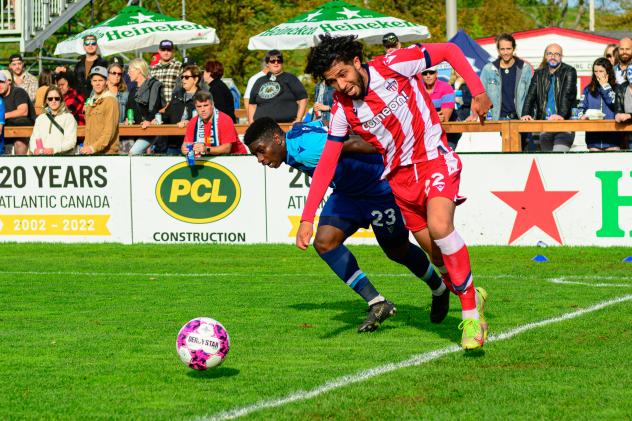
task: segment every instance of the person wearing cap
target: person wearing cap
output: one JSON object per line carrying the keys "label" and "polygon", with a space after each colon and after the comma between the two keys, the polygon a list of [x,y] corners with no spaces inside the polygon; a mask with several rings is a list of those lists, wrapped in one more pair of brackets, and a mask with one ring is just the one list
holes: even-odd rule
{"label": "person wearing cap", "polygon": [[107,68],[100,66],[92,67],[89,77],[92,89],[92,93],[86,102],[85,110],[86,120],[85,137],[83,145],[79,151],[82,155],[105,154],[118,154],[119,148],[119,106],[116,97],[107,87],[108,73]]}
{"label": "person wearing cap", "polygon": [[[35,120],[35,112],[33,104],[30,100],[25,90],[19,87],[12,85],[8,72],[4,71],[0,71],[0,95],[3,99],[5,110],[4,126],[32,126]],[[10,153],[12,152],[17,155],[25,155],[28,150],[28,138],[13,138],[5,140],[5,152]]]}
{"label": "person wearing cap", "polygon": [[92,88],[88,75],[89,76],[93,67],[99,66],[107,68],[109,62],[96,53],[98,50],[97,39],[95,35],[90,34],[83,37],[83,47],[86,55],[82,55],[76,64],[74,70],[77,80],[77,90],[84,98],[89,96]]}
{"label": "person wearing cap", "polygon": [[37,117],[30,139],[29,145],[30,153],[34,155],[48,155],[70,153],[74,150],[77,138],[77,122],[65,105],[61,91],[58,86],[52,85],[47,88],[44,96],[45,102],[44,112]]}
{"label": "person wearing cap", "polygon": [[387,54],[397,49],[401,49],[401,44],[399,40],[399,39],[395,33],[390,32],[390,33],[385,34],[382,39],[382,43],[385,50],[385,54]]}
{"label": "person wearing cap", "polygon": [[[422,78],[426,91],[430,97],[441,122],[457,121],[455,112],[454,114],[455,104],[455,91],[449,83],[439,79],[436,67],[432,67],[421,71]],[[462,134],[454,133],[448,133],[447,138],[449,146],[455,150]]]}
{"label": "person wearing cap", "polygon": [[174,59],[174,45],[172,41],[168,40],[162,40],[159,45],[159,51],[160,59],[158,63],[150,67],[150,75],[160,81],[163,87],[162,94],[163,103],[166,104],[170,101],[174,89],[176,85],[176,81],[182,72],[182,63]]}
{"label": "person wearing cap", "polygon": [[248,118],[249,124],[261,117],[269,117],[278,122],[288,123],[293,122],[302,122],[307,106],[307,92],[298,78],[294,75],[283,70],[283,54],[277,50],[269,50],[265,57],[269,73],[256,81],[252,89],[250,101],[248,107]]}
{"label": "person wearing cap", "polygon": [[9,67],[12,77],[14,86],[24,89],[27,93],[31,102],[35,101],[36,92],[38,88],[38,79],[27,71],[25,71],[23,57],[19,54],[12,54],[9,59]]}

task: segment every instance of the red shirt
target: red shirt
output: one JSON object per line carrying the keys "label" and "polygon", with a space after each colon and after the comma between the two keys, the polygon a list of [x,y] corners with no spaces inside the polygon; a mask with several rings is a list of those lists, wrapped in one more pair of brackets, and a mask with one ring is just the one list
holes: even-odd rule
{"label": "red shirt", "polygon": [[[218,110],[217,127],[212,127],[214,119],[213,116],[204,125],[204,140],[207,147],[214,146],[218,146],[223,144],[232,143],[230,154],[247,154],[245,146],[239,139],[232,120],[229,116]],[[184,139],[184,144],[194,143],[196,136],[196,130],[197,122],[199,117],[195,116],[188,123]],[[219,140],[219,144],[212,144],[215,137]],[[211,129],[217,130],[217,136],[213,136]]]}

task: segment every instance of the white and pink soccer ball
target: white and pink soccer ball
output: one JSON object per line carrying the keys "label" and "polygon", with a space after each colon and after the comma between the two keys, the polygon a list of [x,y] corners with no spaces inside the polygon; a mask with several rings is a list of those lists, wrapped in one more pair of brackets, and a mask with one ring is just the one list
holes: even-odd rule
{"label": "white and pink soccer ball", "polygon": [[184,364],[196,370],[205,370],[220,365],[224,360],[229,351],[230,345],[229,335],[223,325],[219,322],[211,318],[205,317],[198,317],[185,324],[180,331],[177,338],[177,351],[180,358]]}

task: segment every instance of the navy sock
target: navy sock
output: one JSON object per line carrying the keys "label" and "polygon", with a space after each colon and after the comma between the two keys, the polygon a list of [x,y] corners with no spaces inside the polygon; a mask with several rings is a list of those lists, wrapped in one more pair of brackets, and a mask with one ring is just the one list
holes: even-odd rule
{"label": "navy sock", "polygon": [[357,261],[351,252],[342,244],[337,247],[319,256],[324,260],[340,279],[368,302],[379,296],[379,294],[366,276],[359,267]]}
{"label": "navy sock", "polygon": [[419,278],[423,279],[430,288],[431,290],[435,290],[441,286],[442,281],[434,269],[427,256],[420,247],[410,243],[407,255],[402,260],[397,262],[404,265],[415,275]]}

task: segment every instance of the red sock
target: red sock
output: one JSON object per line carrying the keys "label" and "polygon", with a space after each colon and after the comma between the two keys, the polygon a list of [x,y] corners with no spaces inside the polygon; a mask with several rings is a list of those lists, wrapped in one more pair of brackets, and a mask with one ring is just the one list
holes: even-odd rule
{"label": "red sock", "polygon": [[454,288],[452,284],[450,276],[445,266],[439,266],[438,269],[441,275],[441,277],[443,282],[450,291],[456,295],[458,295],[457,291]]}
{"label": "red sock", "polygon": [[460,299],[464,318],[478,318],[478,313],[476,307],[476,290],[475,292],[471,271],[469,254],[466,246],[463,240],[455,230],[445,238],[436,240],[435,242],[442,252],[444,263],[448,271],[453,290],[455,290]]}

